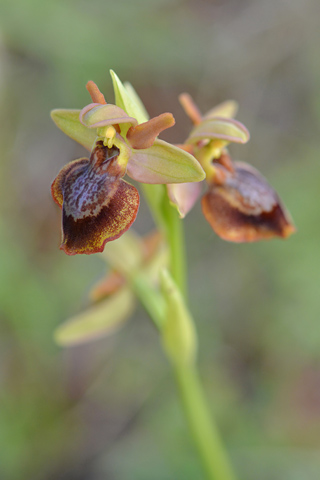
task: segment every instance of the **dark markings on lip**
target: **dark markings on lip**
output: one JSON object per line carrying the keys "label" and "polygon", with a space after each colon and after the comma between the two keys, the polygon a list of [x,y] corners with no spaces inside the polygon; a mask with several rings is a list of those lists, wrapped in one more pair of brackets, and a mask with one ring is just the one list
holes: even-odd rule
{"label": "dark markings on lip", "polygon": [[223,239],[235,242],[249,242],[276,237],[286,238],[295,231],[289,215],[276,193],[260,173],[249,165],[239,162],[235,162],[235,173],[226,177],[225,184],[209,185],[209,191],[202,199],[202,209],[205,217],[215,232]]}
{"label": "dark markings on lip", "polygon": [[104,246],[106,242],[116,239],[126,231],[132,224],[136,217],[139,205],[139,194],[135,187],[122,180],[119,180],[118,188],[108,204],[104,206],[97,215],[90,215],[80,219],[74,219],[72,215],[68,215],[63,207],[63,239],[61,247],[67,254],[71,255],[79,253],[90,254],[103,251]]}

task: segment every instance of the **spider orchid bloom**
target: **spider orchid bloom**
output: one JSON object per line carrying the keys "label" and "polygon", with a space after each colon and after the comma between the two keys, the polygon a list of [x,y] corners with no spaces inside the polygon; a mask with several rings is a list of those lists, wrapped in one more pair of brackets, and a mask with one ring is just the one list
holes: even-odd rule
{"label": "spider orchid bloom", "polygon": [[[237,104],[232,101],[225,102],[212,109],[203,118],[189,95],[184,94],[179,97],[183,107],[193,122],[195,126],[182,148],[192,153],[198,160],[206,173],[206,182],[209,190],[203,196],[201,201],[203,214],[217,235],[226,240],[234,242],[249,242],[276,237],[286,238],[295,231],[291,218],[276,193],[261,174],[251,166],[243,162],[233,162],[225,148],[230,142],[245,143],[249,140],[249,133],[243,125],[232,118],[236,114]],[[167,185],[168,191],[172,203],[176,205],[182,218],[190,210],[201,193],[201,184]]]}
{"label": "spider orchid bloom", "polygon": [[139,205],[139,195],[137,189],[122,179],[125,174],[140,182],[161,184],[168,183],[201,181],[205,175],[200,165],[193,156],[166,142],[156,139],[160,132],[174,125],[175,121],[171,113],[165,113],[140,124],[134,116],[130,116],[119,106],[107,104],[102,94],[93,82],[88,82],[87,87],[93,102],[81,110],[54,110],[51,115],[58,127],[71,137],[92,151],[90,159],[82,158],[69,163],[61,169],[51,188],[53,199],[62,209],[62,243],[60,248],[70,255],[102,252],[106,243],[119,237],[131,226],[136,217]]}

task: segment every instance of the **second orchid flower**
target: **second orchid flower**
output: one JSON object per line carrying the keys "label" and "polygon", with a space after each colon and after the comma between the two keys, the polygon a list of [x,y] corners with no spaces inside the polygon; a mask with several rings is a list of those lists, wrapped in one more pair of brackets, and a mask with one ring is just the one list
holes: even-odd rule
{"label": "second orchid flower", "polygon": [[[249,139],[249,132],[243,124],[233,119],[237,110],[237,104],[233,101],[227,101],[210,110],[206,115],[202,116],[189,94],[182,94],[179,99],[185,111],[195,125],[189,136],[181,148],[193,154],[198,160],[206,173],[207,192],[203,196],[201,201],[203,214],[215,232],[223,239],[234,242],[249,242],[276,237],[286,238],[293,233],[295,229],[289,214],[276,193],[261,174],[251,166],[243,162],[233,162],[226,148],[229,143],[246,143]],[[202,192],[201,183],[167,185],[169,198],[179,211],[181,218],[186,215]]]}

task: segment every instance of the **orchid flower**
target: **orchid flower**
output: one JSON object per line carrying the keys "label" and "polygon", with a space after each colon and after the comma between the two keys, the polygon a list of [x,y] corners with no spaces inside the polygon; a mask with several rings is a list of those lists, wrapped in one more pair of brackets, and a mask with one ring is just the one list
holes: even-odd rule
{"label": "orchid flower", "polygon": [[[81,110],[54,110],[51,115],[57,126],[65,133],[91,151],[90,159],[82,158],[72,161],[62,168],[53,183],[51,188],[53,199],[62,209],[62,243],[60,248],[70,255],[79,253],[86,254],[102,252],[106,243],[119,237],[131,226],[137,215],[139,204],[139,193],[135,187],[123,180],[124,175],[128,174],[134,180],[145,183],[156,184],[199,182],[205,177],[205,173],[195,158],[183,150],[157,138],[162,131],[173,126],[175,122],[171,113],[165,113],[147,121],[140,121],[142,109],[135,98],[128,97],[131,101],[131,110],[138,115],[129,116],[124,109],[116,105],[107,104],[103,95],[91,80],[87,85],[92,102]],[[117,76],[112,72],[116,92],[122,85]]]}
{"label": "orchid flower", "polygon": [[[210,110],[206,115],[202,116],[189,94],[181,94],[180,101],[186,113],[192,120],[194,127],[184,144],[179,147],[191,153],[196,157],[206,173],[207,192],[202,197],[202,210],[205,217],[215,232],[223,239],[234,242],[249,242],[276,237],[286,238],[294,232],[295,228],[289,215],[278,196],[262,175],[254,168],[243,162],[233,162],[227,151],[226,146],[230,143],[246,143],[249,139],[249,133],[245,126],[232,118],[236,114],[237,104],[233,101],[227,101]],[[167,185],[170,200],[177,208],[181,217],[185,216],[192,207],[202,191],[201,183],[193,184]]]}

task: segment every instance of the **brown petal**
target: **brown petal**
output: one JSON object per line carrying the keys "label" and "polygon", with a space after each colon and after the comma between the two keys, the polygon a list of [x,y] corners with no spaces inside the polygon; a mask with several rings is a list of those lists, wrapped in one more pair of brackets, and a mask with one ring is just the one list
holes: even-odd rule
{"label": "brown petal", "polygon": [[185,112],[189,117],[195,126],[201,123],[202,119],[202,115],[197,106],[190,95],[187,93],[183,93],[179,95],[179,101]]}
{"label": "brown petal", "polygon": [[205,217],[215,232],[223,239],[235,242],[249,242],[276,237],[285,238],[292,234],[295,230],[289,215],[276,193],[259,172],[245,163],[234,162],[235,174],[228,174],[224,184],[211,184],[208,192],[202,199],[202,209]]}
{"label": "brown petal", "polygon": [[173,115],[170,113],[164,113],[150,120],[139,125],[130,127],[127,133],[127,139],[132,147],[135,149],[144,149],[148,148],[152,146],[157,136],[164,130],[173,126],[175,122]]}
{"label": "brown petal", "polygon": [[87,89],[94,103],[105,104],[107,103],[104,96],[100,91],[96,84],[92,81],[90,80],[86,85],[86,89]]}

